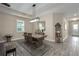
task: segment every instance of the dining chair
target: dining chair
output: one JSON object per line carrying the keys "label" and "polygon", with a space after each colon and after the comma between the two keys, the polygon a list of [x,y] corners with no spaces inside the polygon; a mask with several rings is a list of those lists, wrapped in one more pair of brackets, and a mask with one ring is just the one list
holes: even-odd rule
{"label": "dining chair", "polygon": [[27,41],[27,39],[28,33],[26,32],[25,31],[23,35],[25,40]]}
{"label": "dining chair", "polygon": [[16,43],[14,42],[6,42],[4,45],[4,50],[5,56],[7,56],[11,53],[14,55],[12,56],[16,56]]}
{"label": "dining chair", "polygon": [[32,41],[32,33],[28,33],[27,40],[30,44]]}

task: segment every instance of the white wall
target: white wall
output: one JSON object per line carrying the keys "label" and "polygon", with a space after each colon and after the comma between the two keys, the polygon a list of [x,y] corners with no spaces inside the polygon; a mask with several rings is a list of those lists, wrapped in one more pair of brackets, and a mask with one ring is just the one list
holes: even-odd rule
{"label": "white wall", "polygon": [[17,16],[13,16],[8,14],[2,13],[0,11],[0,35],[3,36],[10,33],[12,34],[14,38],[22,38],[23,36],[22,37],[23,33],[21,32],[22,33],[18,33],[16,30],[16,22],[19,18],[20,19],[25,21],[25,32],[32,32],[32,25],[29,21],[28,19],[19,17]]}

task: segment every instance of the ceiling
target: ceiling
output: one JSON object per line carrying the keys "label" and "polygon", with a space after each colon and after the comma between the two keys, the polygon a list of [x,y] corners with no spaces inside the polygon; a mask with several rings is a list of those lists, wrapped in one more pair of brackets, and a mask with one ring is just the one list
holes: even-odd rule
{"label": "ceiling", "polygon": [[[32,7],[33,3],[10,3],[12,9],[14,9],[20,11],[24,13],[32,14],[33,7],[32,9]],[[49,10],[47,9],[51,10],[49,9],[54,8],[57,6],[61,5],[62,4],[50,3],[36,3],[36,13],[39,14],[43,12]]]}
{"label": "ceiling", "polygon": [[[74,15],[72,14],[77,13],[78,15],[79,10],[78,12],[79,8],[79,3],[36,3],[36,14],[38,15],[43,13],[47,11],[57,12],[55,13],[59,12],[57,13],[64,13],[66,15]],[[33,8],[32,7],[33,3],[8,3],[12,6],[10,8],[14,10],[15,10],[19,11],[23,13],[32,15],[32,12]]]}

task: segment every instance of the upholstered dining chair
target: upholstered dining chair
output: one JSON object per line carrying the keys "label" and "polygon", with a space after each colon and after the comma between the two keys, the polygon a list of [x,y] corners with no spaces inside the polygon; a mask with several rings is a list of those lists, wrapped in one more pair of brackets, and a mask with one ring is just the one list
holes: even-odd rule
{"label": "upholstered dining chair", "polygon": [[28,33],[27,40],[30,44],[32,41],[32,33]]}
{"label": "upholstered dining chair", "polygon": [[28,33],[28,42],[34,46],[37,47],[38,45],[39,44],[37,39],[32,37],[32,33]]}
{"label": "upholstered dining chair", "polygon": [[8,56],[8,54],[12,53],[14,57],[15,55],[16,57],[16,43],[14,42],[6,42],[4,45],[4,52],[5,54],[3,55]]}
{"label": "upholstered dining chair", "polygon": [[35,47],[39,47],[40,45],[39,39],[38,41],[36,38],[32,38],[32,43]]}

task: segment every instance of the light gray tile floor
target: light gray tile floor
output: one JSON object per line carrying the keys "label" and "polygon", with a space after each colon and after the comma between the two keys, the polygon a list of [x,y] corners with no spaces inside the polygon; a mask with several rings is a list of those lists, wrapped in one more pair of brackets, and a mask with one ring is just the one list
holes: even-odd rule
{"label": "light gray tile floor", "polygon": [[[50,50],[49,50],[42,56],[79,56],[79,37],[70,37],[63,42],[64,43],[60,43],[50,42],[46,41],[47,44],[50,44],[51,47]],[[21,46],[18,44],[17,45],[17,56],[31,56],[31,54]]]}

